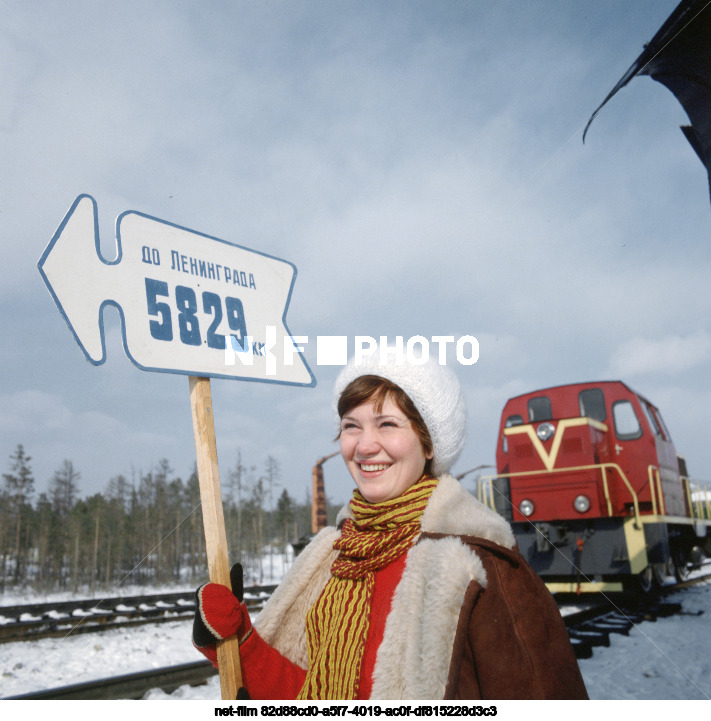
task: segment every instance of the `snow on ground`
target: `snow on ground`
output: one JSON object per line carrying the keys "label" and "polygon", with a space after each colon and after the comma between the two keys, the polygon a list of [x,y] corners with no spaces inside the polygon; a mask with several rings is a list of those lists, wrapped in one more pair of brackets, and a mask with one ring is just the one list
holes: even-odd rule
{"label": "snow on ground", "polygon": [[[681,602],[684,608],[681,615],[643,623],[634,628],[628,637],[612,634],[610,647],[595,648],[593,657],[579,662],[591,698],[601,700],[638,699],[666,699],[711,700],[711,580],[701,585],[674,594],[667,600]],[[104,677],[197,660],[203,657],[190,645],[191,621],[180,621],[66,638],[0,644],[0,695],[5,696]],[[149,693],[147,698],[156,700],[183,699],[220,700],[219,680],[215,677],[207,684],[197,688],[182,687],[169,696],[158,689]]]}
{"label": "snow on ground", "polygon": [[191,645],[192,621],[176,621],[74,636],[60,638],[0,644],[0,688],[2,696],[17,695],[31,691],[82,682],[95,679],[194,661],[204,658]]}
{"label": "snow on ground", "polygon": [[656,621],[641,623],[631,630],[629,637],[611,633],[609,648],[594,648],[593,658],[580,660],[579,664],[591,699],[640,700],[672,699],[711,700],[711,580],[671,595],[665,600],[682,603],[682,614],[669,618],[660,618]]}

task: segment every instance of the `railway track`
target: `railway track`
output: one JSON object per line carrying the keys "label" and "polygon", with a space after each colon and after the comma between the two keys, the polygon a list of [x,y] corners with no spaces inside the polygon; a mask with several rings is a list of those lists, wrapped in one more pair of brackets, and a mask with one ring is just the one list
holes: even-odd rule
{"label": "railway track", "polygon": [[654,622],[659,618],[669,617],[681,612],[682,603],[664,601],[664,598],[674,592],[699,584],[711,582],[711,571],[686,581],[667,586],[648,596],[636,596],[628,594],[613,594],[603,597],[596,603],[588,607],[563,616],[577,659],[590,658],[595,647],[610,646],[610,638],[612,634],[628,635],[633,627],[643,622]]}
{"label": "railway track", "polygon": [[[711,580],[711,573],[665,588],[660,596],[647,599],[618,598],[605,600],[564,616],[565,621],[577,658],[589,658],[596,647],[609,646],[611,634],[628,635],[633,626],[643,622],[649,622],[678,613],[681,609],[681,603],[663,601],[664,596],[674,591]],[[148,691],[158,688],[169,694],[182,685],[198,686],[205,683],[218,672],[206,660],[96,680],[8,697],[8,699],[37,700],[77,700],[142,699]]]}
{"label": "railway track", "polygon": [[[203,684],[218,672],[206,660],[193,663],[184,664],[82,683],[9,697],[9,699],[43,700],[61,700],[142,699],[148,691],[158,688],[169,694],[182,685],[194,686]],[[609,645],[609,633],[628,633],[633,624],[652,619],[649,613],[644,616],[638,613],[610,611],[608,604],[600,604],[566,616],[565,620],[577,658],[591,657],[594,646]],[[673,613],[673,609],[665,609],[665,612]]]}
{"label": "railway track", "polygon": [[106,678],[14,696],[6,697],[6,700],[99,700],[142,699],[148,691],[158,688],[167,693],[171,693],[181,686],[186,685],[195,686],[203,684],[212,676],[217,675],[217,670],[206,660]]}
{"label": "railway track", "polygon": [[[195,610],[195,591],[151,595],[54,602],[0,607],[0,643],[32,640],[103,631],[114,628],[123,628],[150,623],[159,623],[193,618]],[[276,585],[267,585],[245,588],[245,602],[251,613],[258,612],[276,587]]]}
{"label": "railway track", "polygon": [[647,602],[617,603],[603,603],[593,609],[588,609],[578,614],[572,614],[564,618],[576,658],[580,659],[592,657],[595,647],[610,646],[610,638],[612,634],[628,635],[633,627],[643,622],[653,622],[660,618],[671,616],[681,612],[681,603],[670,603],[657,600],[651,600]]}

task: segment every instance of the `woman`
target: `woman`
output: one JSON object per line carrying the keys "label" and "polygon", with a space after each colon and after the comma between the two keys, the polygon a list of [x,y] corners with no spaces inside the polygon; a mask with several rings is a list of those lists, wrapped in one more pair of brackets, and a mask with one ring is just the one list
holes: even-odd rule
{"label": "woman", "polygon": [[340,511],[335,527],[324,528],[303,551],[252,626],[245,608],[225,587],[210,583],[198,589],[198,606],[193,641],[215,664],[213,640],[238,634],[245,684],[252,698],[291,699],[433,699],[588,698],[562,619],[549,592],[516,550],[512,530],[503,519],[473,498],[448,472],[464,446],[466,421],[461,389],[452,371],[435,363],[382,362],[376,357],[356,365],[352,360],[339,375],[335,388],[341,454],[357,487],[349,504]]}

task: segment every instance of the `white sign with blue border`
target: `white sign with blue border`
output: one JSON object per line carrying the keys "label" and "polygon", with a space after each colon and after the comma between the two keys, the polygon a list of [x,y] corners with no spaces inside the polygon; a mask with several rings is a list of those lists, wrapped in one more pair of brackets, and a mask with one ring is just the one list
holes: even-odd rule
{"label": "white sign with blue border", "polygon": [[97,366],[106,360],[102,312],[105,305],[114,305],[121,315],[124,348],[131,361],[141,369],[190,375],[311,386],[317,383],[284,319],[297,272],[292,263],[134,211],[123,212],[116,221],[117,258],[106,262],[100,254],[97,204],[91,196],[81,194],[74,202],[37,264],[50,293],[87,358]]}

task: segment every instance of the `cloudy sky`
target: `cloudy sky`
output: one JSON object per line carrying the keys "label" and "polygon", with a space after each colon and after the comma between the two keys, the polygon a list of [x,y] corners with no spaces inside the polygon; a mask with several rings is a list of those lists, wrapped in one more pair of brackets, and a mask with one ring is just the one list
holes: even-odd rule
{"label": "cloudy sky", "polygon": [[[108,261],[116,257],[115,220],[123,211],[134,210],[290,261],[299,269],[286,319],[292,333],[311,338],[304,354],[318,382],[314,388],[212,380],[219,459],[223,480],[238,458],[261,471],[268,453],[280,460],[283,486],[303,500],[315,460],[335,450],[330,391],[338,368],[316,365],[315,336],[476,335],[481,346],[477,365],[454,367],[465,389],[470,417],[468,443],[454,471],[493,462],[499,415],[507,398],[532,389],[578,381],[621,378],[659,406],[693,477],[711,479],[707,408],[711,407],[711,211],[706,173],[679,129],[688,118],[668,90],[646,77],[636,78],[604,108],[581,143],[585,122],[676,5],[676,0],[378,1],[167,0],[110,2],[0,0],[0,468],[7,473],[11,453],[21,442],[30,455],[39,493],[66,458],[79,470],[81,495],[101,491],[116,474],[136,477],[166,457],[177,475],[186,478],[195,459],[187,377],[136,369],[123,350],[118,312],[105,310],[107,361],[98,367],[88,363],[50,297],[36,264],[76,196],[86,192],[97,201],[102,252]],[[349,497],[351,485],[339,459],[326,463],[327,494],[337,502]]]}

